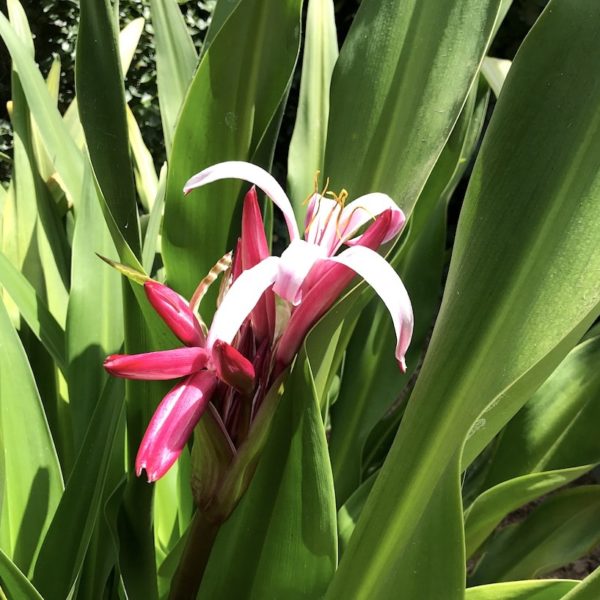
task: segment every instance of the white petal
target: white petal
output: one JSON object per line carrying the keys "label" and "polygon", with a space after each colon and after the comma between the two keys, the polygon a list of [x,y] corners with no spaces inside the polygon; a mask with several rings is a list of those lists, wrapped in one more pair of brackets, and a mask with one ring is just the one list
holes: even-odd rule
{"label": "white petal", "polygon": [[339,229],[341,208],[339,203],[334,200],[315,194],[311,199],[307,213],[306,220],[305,238],[308,242],[326,247],[328,255],[332,255],[339,244],[341,238]]}
{"label": "white petal", "polygon": [[193,176],[183,187],[186,194],[194,189],[215,181],[232,178],[245,180],[259,187],[279,208],[283,213],[288,229],[291,241],[300,237],[291,203],[281,186],[267,171],[253,164],[241,161],[227,161],[209,167]]}
{"label": "white petal", "polygon": [[278,273],[280,259],[276,257],[268,257],[253,268],[243,271],[226,293],[214,316],[207,340],[207,348],[211,349],[217,339],[231,344],[236,334],[246,318],[254,308],[264,291],[274,283]]}
{"label": "white petal", "polygon": [[329,259],[342,264],[352,269],[369,283],[384,302],[391,315],[397,339],[396,351],[395,355],[403,372],[406,368],[404,358],[412,336],[413,326],[413,313],[411,303],[407,292],[400,278],[391,266],[380,255],[366,247],[356,246],[346,250],[339,255]]}
{"label": "white petal", "polygon": [[327,257],[327,253],[324,247],[301,240],[294,240],[282,254],[279,265],[279,270],[273,291],[281,297],[295,305],[299,304],[301,300],[301,288],[304,280],[317,261]]}

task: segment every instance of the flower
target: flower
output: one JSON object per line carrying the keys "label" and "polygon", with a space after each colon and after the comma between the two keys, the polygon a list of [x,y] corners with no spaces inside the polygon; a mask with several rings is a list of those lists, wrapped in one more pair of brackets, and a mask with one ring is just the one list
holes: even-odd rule
{"label": "flower", "polygon": [[253,391],[255,374],[253,364],[231,345],[220,340],[213,341],[209,346],[203,330],[193,311],[183,297],[166,286],[155,281],[147,281],[144,286],[146,294],[152,306],[179,339],[186,345],[182,348],[132,355],[110,355],[104,362],[105,369],[113,375],[130,379],[161,380],[186,377],[167,393],[156,410],[145,433],[136,457],[136,472],[138,476],[145,470],[149,481],[155,481],[164,475],[180,455],[195,426],[207,408],[220,380],[242,395],[248,395]]}
{"label": "flower", "polygon": [[[357,273],[369,283],[383,300],[391,315],[397,339],[395,354],[401,370],[406,371],[405,356],[413,331],[413,312],[407,292],[396,272],[375,250],[398,235],[405,222],[404,214],[387,195],[380,193],[367,194],[346,205],[347,191],[329,198],[316,192],[311,196],[307,213],[304,240],[300,236],[290,201],[275,179],[260,167],[245,162],[231,161],[214,165],[193,176],[184,187],[186,194],[196,188],[221,179],[239,178],[258,186],[282,211],[290,236],[290,244],[280,257],[269,256],[264,239],[264,228],[254,189],[245,198],[241,245],[252,256],[227,293],[215,315],[207,340],[208,348],[218,340],[230,343],[249,313],[254,323],[260,319],[256,311],[264,313],[260,305],[268,301],[270,290],[289,303],[291,315],[277,345],[276,362],[281,367],[290,364],[309,329],[332,305]],[[356,235],[363,226],[367,226],[362,235]],[[336,254],[343,244],[349,247]],[[254,248],[252,240],[260,240]]]}

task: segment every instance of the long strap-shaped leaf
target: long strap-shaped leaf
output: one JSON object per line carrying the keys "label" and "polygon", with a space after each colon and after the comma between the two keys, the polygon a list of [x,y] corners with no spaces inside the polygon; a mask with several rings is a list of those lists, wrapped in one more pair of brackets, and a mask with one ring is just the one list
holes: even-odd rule
{"label": "long strap-shaped leaf", "polygon": [[102,193],[122,234],[136,256],[141,257],[141,244],[136,203],[132,163],[130,158],[123,82],[117,38],[115,30],[113,12],[109,0],[83,0],[80,4],[80,18],[77,42],[76,82],[79,116],[84,130],[92,166]]}
{"label": "long strap-shaped leaf", "polygon": [[44,345],[63,373],[66,372],[65,345],[64,332],[47,308],[43,301],[39,298],[31,285],[25,278],[0,251],[0,282],[16,304],[22,316],[37,337]]}
{"label": "long strap-shaped leaf", "polygon": [[121,380],[110,378],[106,383],[101,398],[90,421],[83,443],[72,472],[49,529],[45,537],[35,569],[33,581],[46,598],[66,598],[81,569],[94,526],[100,514],[101,506],[111,455],[115,441],[120,421],[123,417],[123,385]]}
{"label": "long strap-shaped leaf", "polygon": [[194,45],[176,0],[150,0],[152,22],[155,34],[158,96],[166,151],[170,154],[176,121],[188,88],[192,79],[198,58]]}
{"label": "long strap-shaped leaf", "polygon": [[316,171],[322,168],[329,113],[329,102],[331,75],[338,56],[338,49],[333,0],[310,0],[308,3],[305,38],[302,62],[302,72],[296,121],[293,134],[290,142],[288,164],[288,177],[289,193],[300,228],[304,228],[304,217],[307,207],[303,200],[313,191],[313,180]]}
{"label": "long strap-shaped leaf", "polygon": [[327,452],[325,433],[308,362],[303,353],[298,359],[285,385],[285,392],[275,415],[269,437],[250,487],[236,510],[220,531],[203,578],[199,597],[253,599],[298,597],[321,598],[335,569],[337,553],[333,483]]}
{"label": "long strap-shaped leaf", "polygon": [[[215,183],[183,196],[183,184],[196,172],[212,164],[227,160],[249,160],[259,145],[288,87],[298,53],[299,42],[300,0],[242,0],[224,23],[202,59],[187,96],[177,125],[168,174],[162,244],[163,255],[169,281],[181,294],[191,296],[199,281],[219,258],[228,251],[239,230],[239,222],[231,223],[242,182],[232,180]],[[203,308],[211,306],[214,302],[204,302]]]}
{"label": "long strap-shaped leaf", "polygon": [[6,593],[8,598],[20,598],[24,600],[42,600],[42,597],[24,575],[2,550],[0,550],[0,595],[2,592]]}
{"label": "long strap-shaped leaf", "polygon": [[50,95],[44,80],[35,63],[26,45],[19,38],[3,14],[0,14],[0,33],[10,53],[28,101],[29,106],[39,128],[43,142],[47,150],[54,158],[54,164],[75,206],[77,206],[84,166],[82,155],[69,135],[66,127]]}
{"label": "long strap-shaped leaf", "polygon": [[384,597],[409,574],[395,560],[415,532],[419,519],[477,416],[491,403],[509,417],[551,372],[599,313],[600,289],[594,276],[600,268],[600,248],[597,243],[600,219],[600,81],[595,75],[600,56],[600,46],[595,25],[600,17],[600,5],[594,0],[558,0],[551,3],[515,58],[477,162],[461,215],[446,291],[429,350],[399,432],[330,589],[329,597]]}
{"label": "long strap-shaped leaf", "polygon": [[332,189],[346,188],[352,197],[375,191],[388,193],[409,215],[459,115],[487,48],[501,0],[404,0],[364,0],[357,13],[335,68],[332,82],[330,118],[325,156],[324,175],[331,177]]}
{"label": "long strap-shaped leaf", "polygon": [[12,325],[2,302],[0,302],[0,440],[0,469],[2,473],[0,512],[0,547],[23,572],[27,573],[39,550],[41,539],[49,524],[63,489],[62,477],[57,457],[46,419],[30,366],[18,336]]}

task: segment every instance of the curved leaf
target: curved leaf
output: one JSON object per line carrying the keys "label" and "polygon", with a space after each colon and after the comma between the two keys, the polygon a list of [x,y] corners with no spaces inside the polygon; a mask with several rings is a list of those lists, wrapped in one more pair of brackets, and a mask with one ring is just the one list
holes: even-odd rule
{"label": "curved leaf", "polygon": [[585,341],[574,348],[556,370],[525,405],[506,427],[494,455],[484,486],[488,487],[526,473],[559,469],[600,462],[600,441],[596,433],[596,426],[600,419],[600,371],[598,367],[600,359],[600,336]]}
{"label": "curved leaf", "polygon": [[[191,296],[198,282],[230,247],[237,236],[240,224],[232,219],[242,182],[233,180],[215,183],[194,191],[185,199],[182,190],[187,179],[202,168],[224,160],[250,160],[279,106],[289,84],[297,56],[299,43],[300,0],[242,0],[223,26],[203,57],[184,104],[177,127],[168,173],[162,246],[169,284],[185,296]],[[204,307],[213,306],[214,302],[207,301]]]}
{"label": "curved leaf", "polygon": [[78,456],[64,492],[43,543],[34,573],[33,582],[46,598],[65,598],[79,575],[92,533],[100,512],[108,470],[117,432],[124,414],[123,391],[123,381],[111,377],[104,388],[101,399],[92,415]]}
{"label": "curved leaf", "polygon": [[494,530],[504,517],[521,506],[576,479],[590,470],[592,465],[560,470],[529,474],[506,481],[491,488],[476,498],[465,514],[465,532],[467,557],[471,556]]}
{"label": "curved leaf", "polygon": [[465,600],[564,600],[565,594],[574,588],[578,584],[574,581],[562,580],[550,580],[546,581],[528,581],[501,583],[468,588],[466,592]]}
{"label": "curved leaf", "polygon": [[490,541],[482,558],[470,580],[474,584],[532,578],[572,562],[590,551],[600,540],[600,486],[582,486],[562,491],[546,500],[521,522],[505,527]]}
{"label": "curved leaf", "polygon": [[274,419],[269,437],[250,487],[229,520],[221,527],[200,588],[200,596],[210,598],[237,598],[296,597],[313,598],[322,597],[336,566],[337,554],[335,503],[324,429],[308,363],[304,357],[300,355],[285,385],[285,391]]}
{"label": "curved leaf", "polygon": [[195,70],[198,58],[195,48],[176,0],[150,0],[150,6],[155,36],[158,96],[166,151],[170,155],[175,127],[178,115]]}
{"label": "curved leaf", "polygon": [[25,278],[0,251],[0,282],[15,303],[27,324],[45,347],[63,373],[66,372],[65,343],[65,336],[64,332],[30,284]]}
{"label": "curved leaf", "polygon": [[600,116],[595,107],[600,101],[600,80],[594,75],[600,58],[600,43],[594,23],[600,18],[600,5],[594,0],[558,0],[551,3],[528,36],[515,59],[477,159],[461,215],[444,298],[428,352],[395,441],[362,514],[330,589],[330,598],[361,594],[375,598],[401,569],[390,557],[397,555],[412,536],[437,484],[480,414],[489,407],[467,443],[468,457],[475,456],[547,377],[595,319],[600,306],[600,289],[592,274],[600,270],[600,248],[596,242],[600,223]]}
{"label": "curved leaf", "polygon": [[313,181],[316,171],[322,169],[329,113],[329,99],[331,75],[338,56],[338,49],[333,0],[309,0],[307,12],[299,98],[295,125],[289,147],[288,164],[288,180],[289,194],[299,226],[302,231],[307,205],[304,201],[313,190]]}
{"label": "curved leaf", "polygon": [[81,0],[76,60],[76,86],[79,115],[84,132],[92,166],[103,196],[123,236],[136,256],[141,257],[141,245],[132,166],[129,149],[123,80],[119,50],[110,0]]}
{"label": "curved leaf", "polygon": [[501,0],[436,1],[412,0],[366,0],[361,3],[333,73],[330,115],[325,161],[324,174],[331,177],[332,189],[346,188],[352,197],[375,191],[388,193],[409,215],[458,118],[490,40]]}
{"label": "curved leaf", "polygon": [[0,547],[24,573],[28,572],[38,553],[43,535],[50,523],[63,489],[62,477],[56,453],[42,406],[28,361],[20,341],[10,321],[2,302],[0,302],[0,462],[3,475],[0,490]]}
{"label": "curved leaf", "polygon": [[24,575],[2,550],[0,550],[0,593],[6,592],[9,598],[17,598],[25,600],[43,600],[42,597]]}

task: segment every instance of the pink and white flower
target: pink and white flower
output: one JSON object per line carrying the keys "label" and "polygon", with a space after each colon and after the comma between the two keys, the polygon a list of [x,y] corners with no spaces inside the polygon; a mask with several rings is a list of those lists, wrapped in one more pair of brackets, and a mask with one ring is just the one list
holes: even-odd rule
{"label": "pink and white flower", "polygon": [[[290,201],[281,187],[271,175],[259,167],[245,162],[230,161],[214,165],[193,176],[184,187],[186,194],[198,187],[226,178],[243,179],[259,187],[282,212],[290,235],[290,244],[280,257],[269,256],[264,239],[264,228],[254,191],[246,196],[241,247],[252,247],[253,240],[259,240],[251,253],[253,258],[239,275],[225,296],[214,318],[206,343],[208,350],[219,341],[230,343],[249,314],[254,322],[260,319],[256,306],[268,301],[270,289],[289,303],[291,310],[290,319],[277,344],[276,359],[279,366],[289,365],[309,329],[332,305],[357,273],[370,284],[382,299],[391,314],[397,340],[395,355],[402,370],[406,369],[405,356],[413,331],[413,312],[407,292],[396,272],[375,249],[397,236],[405,222],[405,215],[387,195],[380,193],[366,194],[345,206],[345,196],[336,196],[332,199],[316,193],[311,197],[307,213],[304,240],[300,236]],[[367,226],[362,235],[356,235],[363,226]],[[349,247],[338,253],[343,244]],[[263,315],[263,325],[269,319]]]}

